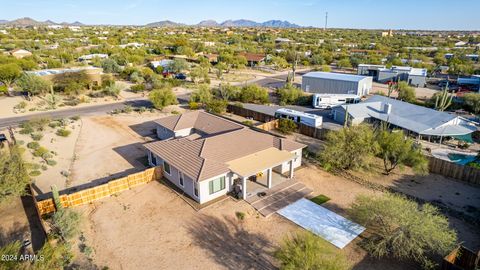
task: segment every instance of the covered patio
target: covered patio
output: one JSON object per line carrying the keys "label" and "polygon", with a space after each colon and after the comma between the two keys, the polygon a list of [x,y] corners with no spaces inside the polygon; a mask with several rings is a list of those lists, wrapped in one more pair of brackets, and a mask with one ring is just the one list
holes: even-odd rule
{"label": "covered patio", "polygon": [[[233,160],[227,163],[231,171],[236,174],[241,181],[242,187],[242,198],[245,199],[249,196],[252,196],[263,190],[272,188],[275,185],[293,178],[294,174],[293,162],[298,157],[294,154],[287,151],[272,147],[241,158]],[[288,177],[281,174],[283,164],[288,164]],[[278,167],[281,172],[273,172],[278,171]]]}

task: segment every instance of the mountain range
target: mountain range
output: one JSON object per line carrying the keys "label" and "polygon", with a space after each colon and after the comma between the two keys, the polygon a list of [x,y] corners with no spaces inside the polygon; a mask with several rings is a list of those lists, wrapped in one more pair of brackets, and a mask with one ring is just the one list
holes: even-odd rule
{"label": "mountain range", "polygon": [[[227,20],[221,23],[214,20],[205,20],[198,23],[190,26],[209,27],[262,27],[285,28],[296,28],[303,27],[296,24],[291,23],[287,21],[275,20],[271,20],[261,23],[249,20],[241,19],[239,20]],[[7,20],[0,20],[0,24],[6,25],[17,26],[31,26],[54,25],[77,26],[84,26],[85,24],[77,21],[73,23],[69,23],[65,22],[59,23],[49,20],[45,21],[37,21],[29,17],[25,17],[9,21]],[[147,24],[143,26],[150,27],[176,27],[187,26],[186,24],[174,22],[169,20],[165,20]]]}

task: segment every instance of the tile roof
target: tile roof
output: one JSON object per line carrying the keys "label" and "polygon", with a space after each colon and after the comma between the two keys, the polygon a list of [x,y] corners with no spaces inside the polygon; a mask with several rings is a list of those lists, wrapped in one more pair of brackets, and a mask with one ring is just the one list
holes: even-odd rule
{"label": "tile roof", "polygon": [[[168,121],[160,119],[162,124],[169,125],[175,129],[179,120],[183,121],[182,127],[189,126],[185,123],[191,123],[196,118],[195,124],[205,133],[214,132],[216,135],[197,138],[191,136],[168,140],[152,142],[145,144],[146,148],[172,165],[193,179],[199,181],[205,180],[230,171],[227,162],[241,158],[273,147],[277,149],[291,152],[305,147],[305,145],[292,141],[283,138],[279,138],[266,133],[258,132],[213,115],[202,112],[187,113],[182,116],[168,117]],[[239,129],[228,129],[218,133],[223,128],[216,128],[211,125],[207,125],[208,120],[212,120],[221,126],[229,128],[231,124],[242,127]],[[208,116],[201,116],[204,114]]]}

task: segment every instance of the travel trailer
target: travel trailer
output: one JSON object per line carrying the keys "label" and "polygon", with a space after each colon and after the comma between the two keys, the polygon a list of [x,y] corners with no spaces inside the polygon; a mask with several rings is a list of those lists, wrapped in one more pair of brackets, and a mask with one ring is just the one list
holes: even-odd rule
{"label": "travel trailer", "polygon": [[359,96],[352,94],[314,94],[313,96],[313,100],[312,105],[314,108],[327,109],[346,104],[352,104],[359,103],[361,100]]}
{"label": "travel trailer", "polygon": [[295,123],[299,123],[314,127],[320,127],[322,124],[322,117],[317,115],[312,114],[293,110],[284,108],[280,108],[282,109],[278,109],[275,113],[275,118],[279,119],[284,118],[293,120]]}

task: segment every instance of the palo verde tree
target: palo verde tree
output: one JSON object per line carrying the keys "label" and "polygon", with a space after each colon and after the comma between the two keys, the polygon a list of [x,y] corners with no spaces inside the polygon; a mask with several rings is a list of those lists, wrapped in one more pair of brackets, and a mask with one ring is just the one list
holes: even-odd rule
{"label": "palo verde tree", "polygon": [[22,70],[17,64],[13,63],[8,63],[10,64],[6,64],[0,65],[0,82],[1,82],[6,86],[8,91],[11,92],[12,90],[12,85],[15,81],[15,80],[21,76],[22,72]]}
{"label": "palo verde tree", "polygon": [[362,125],[346,127],[338,131],[332,131],[327,134],[324,150],[319,153],[319,159],[326,170],[332,169],[345,170],[369,167],[371,162],[378,150],[378,145],[375,141],[375,135],[373,130],[369,125]]}
{"label": "palo verde tree", "polygon": [[407,82],[403,81],[399,81],[397,85],[398,97],[401,100],[407,102],[412,103],[416,102],[415,90],[413,87],[409,86]]}
{"label": "palo verde tree", "polygon": [[50,90],[51,84],[49,81],[47,81],[36,75],[24,73],[17,79],[16,84],[20,91],[24,91],[28,92],[29,95],[41,95],[46,94]]}
{"label": "palo verde tree", "polygon": [[280,269],[297,269],[314,270],[318,269],[339,270],[346,270],[351,268],[345,256],[341,251],[334,248],[327,242],[315,235],[309,232],[299,232],[284,240],[280,247],[275,251],[274,255],[280,262]]}
{"label": "palo verde tree", "polygon": [[27,165],[24,161],[22,155],[23,149],[18,146],[14,146],[9,149],[0,150],[0,203],[4,202],[11,198],[23,195],[25,194],[26,187],[30,182],[31,180],[28,174],[28,170]]}
{"label": "palo verde tree", "polygon": [[476,93],[468,93],[463,96],[463,100],[464,99],[466,105],[467,105],[469,110],[478,115],[480,112],[480,94]]}
{"label": "palo verde tree", "polygon": [[403,196],[388,193],[377,197],[361,195],[356,198],[349,211],[354,220],[363,225],[366,226],[371,236],[362,243],[363,247],[374,257],[392,257],[405,260],[413,260],[419,263],[426,269],[431,269],[435,267],[435,263],[431,260],[431,256],[438,255],[444,256],[455,246],[457,239],[455,231],[449,228],[449,223],[446,217],[440,214],[438,209],[429,204],[420,205],[413,201],[409,200]]}
{"label": "palo verde tree", "polygon": [[398,167],[402,168],[406,165],[411,166],[415,173],[424,175],[428,173],[428,159],[421,153],[421,149],[415,147],[414,142],[411,138],[407,138],[401,130],[390,131],[385,127],[384,127],[377,131],[376,140],[378,144],[378,154],[383,160],[385,174],[389,175],[394,169]]}
{"label": "palo verde tree", "polygon": [[150,92],[149,97],[150,100],[155,108],[161,110],[167,106],[171,105],[178,104],[178,100],[177,100],[176,96],[172,90],[171,87],[166,86],[160,89],[155,89]]}

